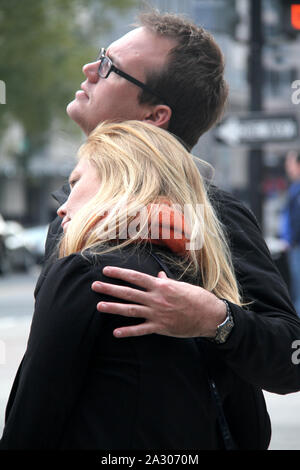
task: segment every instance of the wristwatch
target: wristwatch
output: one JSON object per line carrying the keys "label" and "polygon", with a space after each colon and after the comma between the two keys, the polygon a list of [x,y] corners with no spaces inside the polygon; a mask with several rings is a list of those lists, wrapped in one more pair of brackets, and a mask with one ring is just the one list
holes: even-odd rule
{"label": "wristwatch", "polygon": [[215,343],[220,344],[221,344],[225,343],[229,336],[234,326],[234,323],[229,304],[225,299],[220,299],[225,303],[226,307],[226,310],[227,314],[226,318],[217,328],[215,337],[212,339]]}

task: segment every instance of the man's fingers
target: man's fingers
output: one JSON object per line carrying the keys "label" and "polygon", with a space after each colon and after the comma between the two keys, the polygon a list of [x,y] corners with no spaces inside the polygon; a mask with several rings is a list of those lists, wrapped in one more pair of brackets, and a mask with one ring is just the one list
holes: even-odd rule
{"label": "man's fingers", "polygon": [[97,305],[97,310],[104,313],[115,314],[129,317],[142,318],[147,318],[149,312],[147,308],[142,306],[121,303],[109,302],[99,302]]}
{"label": "man's fingers", "polygon": [[160,271],[158,274],[158,278],[163,279],[167,279],[168,277],[166,273],[164,271]]}
{"label": "man's fingers", "polygon": [[149,275],[133,270],[123,268],[107,266],[103,268],[103,274],[107,276],[122,280],[136,285],[145,289],[151,289],[155,286],[156,278],[153,276]]}
{"label": "man's fingers", "polygon": [[127,327],[118,328],[113,331],[113,335],[117,338],[136,337],[156,333],[154,324],[145,322],[147,323],[139,325]]}
{"label": "man's fingers", "polygon": [[142,304],[146,304],[147,298],[144,292],[139,290],[124,286],[120,286],[104,282],[95,281],[92,285],[92,290],[99,293],[108,295],[125,300]]}

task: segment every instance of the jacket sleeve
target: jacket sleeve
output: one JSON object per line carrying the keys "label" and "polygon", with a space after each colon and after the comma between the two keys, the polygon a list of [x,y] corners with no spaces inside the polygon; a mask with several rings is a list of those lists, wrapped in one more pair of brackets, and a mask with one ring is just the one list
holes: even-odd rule
{"label": "jacket sleeve", "polygon": [[79,255],[72,255],[54,263],[41,287],[37,297],[27,348],[10,396],[3,435],[0,444],[0,449],[54,449],[59,447],[64,427],[82,389],[95,342],[100,330],[103,318],[95,309],[100,297],[91,290],[91,283],[99,277],[99,268],[95,269]]}
{"label": "jacket sleeve", "polygon": [[216,346],[226,363],[242,378],[253,385],[271,392],[284,394],[300,390],[300,365],[293,362],[294,341],[300,339],[300,320],[295,311],[290,299],[286,285],[273,262],[256,220],[252,213],[241,203],[224,192],[221,202],[215,203],[217,211],[221,218],[228,235],[238,282],[245,301],[250,303],[244,308],[231,304],[235,326],[225,344]]}

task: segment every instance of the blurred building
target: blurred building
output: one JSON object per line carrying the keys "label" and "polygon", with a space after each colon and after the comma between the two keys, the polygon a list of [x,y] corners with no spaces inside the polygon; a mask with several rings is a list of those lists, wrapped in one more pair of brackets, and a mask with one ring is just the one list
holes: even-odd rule
{"label": "blurred building", "polygon": [[0,214],[7,220],[15,220],[27,226],[45,224],[49,222],[55,214],[57,204],[51,196],[51,193],[65,182],[74,166],[75,158],[80,141],[78,137],[67,135],[54,125],[49,143],[42,151],[31,156],[26,172],[19,161],[20,148],[23,144],[24,139],[21,127],[16,124],[9,129],[1,142],[0,151]]}

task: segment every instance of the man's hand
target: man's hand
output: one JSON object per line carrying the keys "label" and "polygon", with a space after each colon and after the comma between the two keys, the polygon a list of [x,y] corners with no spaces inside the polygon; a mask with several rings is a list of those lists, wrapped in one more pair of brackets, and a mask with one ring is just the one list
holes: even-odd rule
{"label": "man's hand", "polygon": [[125,300],[132,303],[98,302],[97,309],[101,312],[145,319],[144,323],[132,326],[118,328],[113,331],[114,337],[121,337],[140,336],[153,333],[181,338],[188,337],[215,337],[216,327],[226,319],[226,307],[224,302],[203,288],[186,283],[169,279],[162,270],[156,277],[133,270],[108,266],[103,269],[103,275],[125,281],[143,288],[144,291],[124,286],[120,286],[97,281],[92,284],[92,289],[96,292]]}

